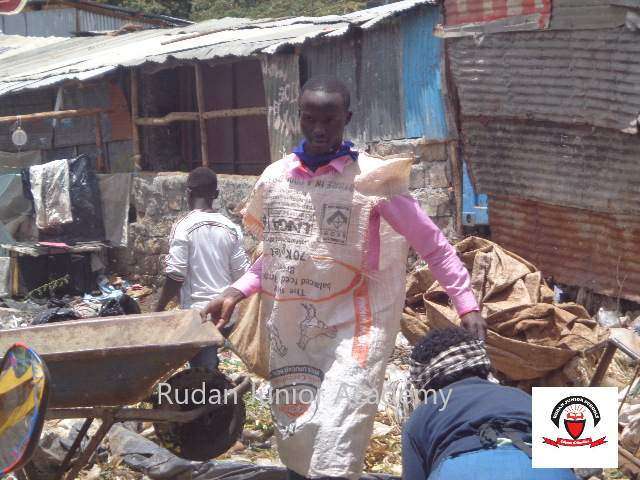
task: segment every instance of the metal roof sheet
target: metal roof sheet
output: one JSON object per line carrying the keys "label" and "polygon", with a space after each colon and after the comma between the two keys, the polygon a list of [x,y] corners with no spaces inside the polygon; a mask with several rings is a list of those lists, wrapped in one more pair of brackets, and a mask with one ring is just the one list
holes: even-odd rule
{"label": "metal roof sheet", "polygon": [[523,122],[504,119],[479,119],[467,118],[463,123],[462,136],[464,144],[463,157],[469,165],[476,193],[518,198],[611,214],[627,214],[640,215],[640,175],[638,171],[638,153],[640,149],[640,138],[613,131],[578,125],[559,128],[557,124],[545,122],[527,121]]}
{"label": "metal roof sheet", "polygon": [[526,258],[538,267],[545,276],[553,276],[555,280],[561,283],[586,287],[603,294],[640,302],[640,244],[637,240],[640,236],[640,216],[606,214],[509,198],[491,196],[488,203],[491,222],[492,239],[504,247]]}
{"label": "metal roof sheet", "polygon": [[121,67],[139,66],[149,62],[164,63],[173,58],[184,60],[209,60],[230,56],[242,57],[258,53],[276,53],[288,45],[300,45],[311,39],[337,32],[345,33],[351,27],[367,28],[420,5],[435,4],[435,0],[407,0],[342,16],[302,17],[273,21],[251,21],[229,18],[169,29],[142,31],[114,37],[48,38],[34,48],[23,37],[0,35],[0,95],[18,91],[28,88],[37,88],[56,84],[66,80],[85,80],[97,77]]}
{"label": "metal roof sheet", "polygon": [[535,14],[539,15],[538,20],[538,29],[545,28],[551,15],[552,5],[551,0],[538,0],[534,1],[524,0],[494,0],[490,2],[483,0],[444,0],[446,15],[446,25],[456,25],[468,23],[480,23],[496,21],[510,17],[531,15]]}
{"label": "metal roof sheet", "polygon": [[627,9],[604,2],[601,0],[553,0],[553,12],[550,23],[549,29],[588,29],[611,28],[625,25],[625,22]]}
{"label": "metal roof sheet", "polygon": [[458,89],[461,110],[464,115],[484,115],[546,120],[569,124],[580,123],[637,133],[637,118],[640,111],[640,84],[637,80],[640,70],[640,45],[637,34],[623,27],[614,29],[525,32],[486,35],[479,44],[469,37],[450,40],[451,67]]}

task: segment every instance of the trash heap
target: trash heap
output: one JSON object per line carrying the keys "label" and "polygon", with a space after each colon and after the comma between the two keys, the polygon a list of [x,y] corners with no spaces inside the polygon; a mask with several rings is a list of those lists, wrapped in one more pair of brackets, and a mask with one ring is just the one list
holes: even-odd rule
{"label": "trash heap", "polygon": [[[530,392],[533,386],[586,386],[602,349],[595,347],[608,338],[609,332],[592,319],[584,307],[575,303],[554,303],[554,293],[544,280],[541,272],[528,261],[488,240],[470,236],[454,246],[461,260],[470,273],[473,291],[489,327],[485,347],[493,365],[498,371],[496,377],[503,382]],[[407,278],[406,305],[402,321],[402,332],[412,344],[431,329],[458,326],[460,321],[445,291],[426,267],[416,271]]]}

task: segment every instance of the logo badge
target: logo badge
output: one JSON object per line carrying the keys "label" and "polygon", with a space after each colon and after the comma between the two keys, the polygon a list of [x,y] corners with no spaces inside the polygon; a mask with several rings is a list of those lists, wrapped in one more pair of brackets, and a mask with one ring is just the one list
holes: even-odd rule
{"label": "logo badge", "polygon": [[591,468],[617,468],[617,389],[608,387],[591,388],[587,387],[534,387],[532,396],[533,404],[533,412],[532,459],[534,468],[560,468],[565,467],[574,468],[578,467]]}

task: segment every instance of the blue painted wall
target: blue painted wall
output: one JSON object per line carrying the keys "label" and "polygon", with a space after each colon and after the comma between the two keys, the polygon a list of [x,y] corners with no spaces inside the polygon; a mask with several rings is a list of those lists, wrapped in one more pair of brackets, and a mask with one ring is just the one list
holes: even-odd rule
{"label": "blue painted wall", "polygon": [[480,225],[488,225],[489,221],[487,203],[489,197],[485,194],[476,194],[469,178],[466,165],[466,162],[463,166],[463,202],[462,223],[467,226]]}
{"label": "blue painted wall", "polygon": [[402,67],[406,132],[406,138],[423,138],[431,140],[445,140],[449,137],[446,122],[445,112],[440,88],[441,76],[440,68],[442,40],[431,33],[435,25],[442,22],[438,8],[434,6],[417,9],[404,16],[402,20]]}

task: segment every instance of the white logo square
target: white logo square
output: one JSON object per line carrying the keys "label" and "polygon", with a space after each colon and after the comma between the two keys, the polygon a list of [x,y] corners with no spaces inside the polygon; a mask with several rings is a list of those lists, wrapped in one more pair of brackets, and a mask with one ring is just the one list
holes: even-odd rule
{"label": "white logo square", "polygon": [[618,410],[617,387],[533,387],[532,392],[532,464],[534,468],[618,468]]}

